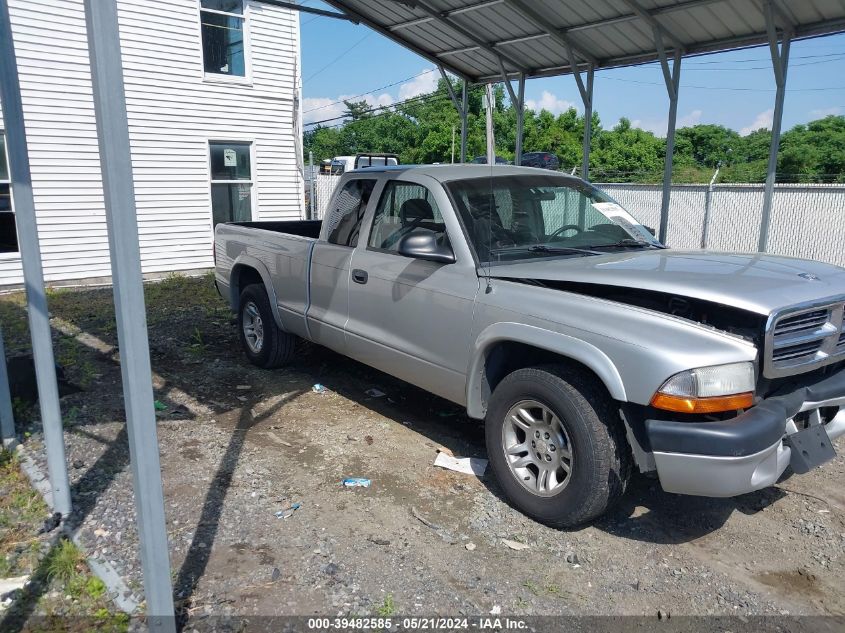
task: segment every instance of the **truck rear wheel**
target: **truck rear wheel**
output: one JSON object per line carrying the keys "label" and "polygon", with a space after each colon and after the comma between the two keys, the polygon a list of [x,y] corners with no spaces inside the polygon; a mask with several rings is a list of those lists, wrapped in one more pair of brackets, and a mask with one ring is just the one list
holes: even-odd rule
{"label": "truck rear wheel", "polygon": [[268,369],[280,367],[290,361],[294,357],[297,337],[278,328],[274,318],[271,305],[264,286],[260,284],[250,284],[242,291],[240,297],[240,307],[238,313],[238,327],[241,343],[249,361],[255,365]]}
{"label": "truck rear wheel", "polygon": [[509,501],[519,510],[537,520],[553,527],[571,527],[600,516],[624,494],[631,467],[630,454],[612,398],[598,381],[584,372],[561,365],[522,368],[503,378],[492,395],[486,420],[486,444],[491,466]]}

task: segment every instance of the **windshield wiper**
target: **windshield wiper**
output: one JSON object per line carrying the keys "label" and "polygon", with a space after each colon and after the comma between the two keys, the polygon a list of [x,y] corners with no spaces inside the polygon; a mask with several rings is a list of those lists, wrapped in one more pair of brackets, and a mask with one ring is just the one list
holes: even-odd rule
{"label": "windshield wiper", "polygon": [[578,253],[586,255],[601,255],[601,253],[585,248],[563,247],[551,247],[541,244],[510,247],[505,248],[494,249],[490,252],[494,254],[499,254],[515,252],[524,252],[554,254],[563,254]]}
{"label": "windshield wiper", "polygon": [[654,248],[663,249],[667,248],[666,246],[642,240],[631,238],[626,238],[615,242],[607,244],[591,245],[584,248],[590,249],[622,247],[633,247]]}

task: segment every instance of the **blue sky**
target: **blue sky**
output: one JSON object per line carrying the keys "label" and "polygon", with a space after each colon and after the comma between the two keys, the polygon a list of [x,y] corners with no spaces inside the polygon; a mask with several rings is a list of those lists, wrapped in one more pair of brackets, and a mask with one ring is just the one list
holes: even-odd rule
{"label": "blue sky", "polygon": [[[301,14],[303,105],[305,123],[339,116],[343,109],[340,99],[367,93],[364,98],[373,104],[384,105],[433,90],[440,75],[432,64],[364,26],[356,26],[344,21]],[[721,124],[744,133],[770,125],[774,99],[774,80],[767,46],[685,59],[682,65],[678,126],[706,123]],[[829,114],[845,114],[845,34],[794,42],[791,49],[784,114],[784,129]],[[627,117],[637,126],[665,136],[668,101],[659,64],[597,71],[594,86],[594,102],[604,127],[611,127],[622,117]],[[526,84],[527,107],[547,109],[557,114],[571,105],[582,111],[581,101],[572,75],[560,77],[528,80]],[[331,8],[315,0],[305,1],[308,6]]]}

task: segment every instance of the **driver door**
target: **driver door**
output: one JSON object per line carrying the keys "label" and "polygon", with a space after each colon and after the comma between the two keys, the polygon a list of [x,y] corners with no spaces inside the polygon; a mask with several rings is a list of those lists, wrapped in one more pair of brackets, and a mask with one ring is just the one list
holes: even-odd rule
{"label": "driver door", "polygon": [[450,235],[461,235],[454,213],[444,219],[440,207],[450,204],[438,182],[433,185],[440,191],[412,182],[390,180],[385,185],[374,214],[366,241],[363,235],[352,256],[349,295],[349,317],[346,329],[347,354],[367,364],[456,402],[464,403],[473,307],[479,284],[474,264],[464,251],[456,252],[456,263],[445,264],[406,257],[398,253],[398,244],[403,236],[415,230],[433,231],[442,245],[451,245]]}

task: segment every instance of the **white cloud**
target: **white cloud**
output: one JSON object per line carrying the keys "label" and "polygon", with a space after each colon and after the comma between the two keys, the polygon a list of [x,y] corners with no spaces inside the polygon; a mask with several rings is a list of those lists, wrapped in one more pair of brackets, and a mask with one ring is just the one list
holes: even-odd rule
{"label": "white cloud", "polygon": [[423,94],[427,94],[436,90],[438,82],[439,74],[435,72],[432,68],[430,72],[426,72],[403,84],[399,88],[399,100],[403,100],[415,97]]}
{"label": "white cloud", "polygon": [[308,123],[333,118],[342,115],[345,107],[341,100],[337,98],[331,98],[320,97],[316,98],[303,98],[303,122]]}
{"label": "white cloud", "polygon": [[[660,119],[636,119],[631,121],[631,127],[653,132],[656,136],[665,137],[668,125],[668,118]],[[701,109],[697,109],[679,117],[676,122],[676,128],[690,127],[700,123],[703,113]]]}
{"label": "white cloud", "polygon": [[696,109],[685,115],[681,117],[677,120],[677,127],[680,128],[687,127],[691,127],[696,125],[700,123],[703,112],[699,109]]}
{"label": "white cloud", "polygon": [[[389,106],[397,102],[432,92],[436,90],[439,76],[433,69],[429,72],[424,72],[410,80],[398,86],[398,99],[387,92],[375,95],[371,94],[362,96],[350,95],[341,95],[334,97],[307,97],[303,99],[303,123],[305,124],[332,119],[342,116],[346,109],[343,100],[365,101],[370,107]],[[331,120],[326,125],[340,123],[340,120]]]}
{"label": "white cloud", "polygon": [[526,99],[525,104],[526,108],[537,112],[545,110],[555,115],[558,115],[566,111],[570,108],[577,105],[573,102],[558,98],[556,95],[544,90],[539,101],[530,99]]}
{"label": "white cloud", "polygon": [[843,110],[842,106],[833,106],[833,107],[818,109],[814,109],[809,112],[810,116],[813,120],[823,118],[830,115],[838,115],[842,114]]}
{"label": "white cloud", "polygon": [[366,95],[360,98],[353,95],[341,95],[333,98],[323,97],[303,99],[303,123],[306,124],[318,121],[327,121],[326,125],[338,124],[341,120],[332,120],[343,115],[346,110],[344,100],[364,101],[372,107],[389,106],[395,102],[394,98],[386,92],[378,95]]}
{"label": "white cloud", "polygon": [[745,136],[753,132],[762,128],[771,129],[773,121],[773,116],[774,112],[773,109],[768,109],[758,114],[752,123],[745,127],[741,128],[739,132],[741,136]]}

